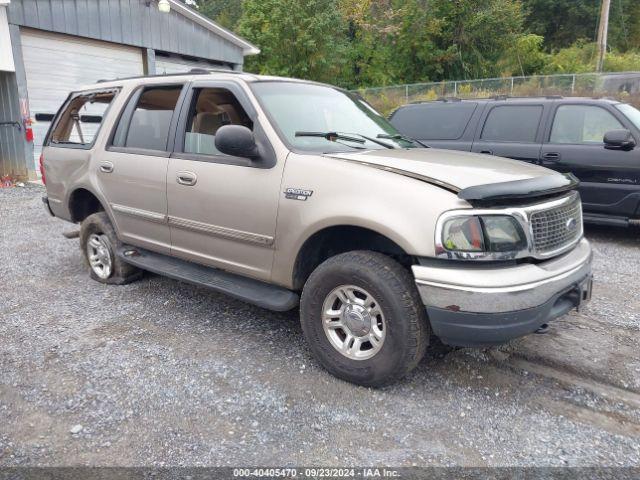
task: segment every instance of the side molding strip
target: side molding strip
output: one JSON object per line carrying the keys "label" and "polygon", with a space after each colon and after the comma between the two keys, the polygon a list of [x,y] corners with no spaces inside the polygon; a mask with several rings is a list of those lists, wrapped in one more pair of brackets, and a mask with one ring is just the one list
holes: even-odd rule
{"label": "side molding strip", "polygon": [[135,217],[138,217],[152,222],[159,223],[167,223],[167,216],[163,214],[155,212],[125,206],[117,204],[111,204],[112,209],[116,212]]}
{"label": "side molding strip", "polygon": [[274,237],[223,227],[172,216],[168,216],[163,214],[116,204],[111,204],[112,209],[116,212],[150,221],[155,223],[168,224],[173,227],[209,234],[224,238],[267,246],[273,245],[274,241]]}
{"label": "side molding strip", "polygon": [[228,228],[204,223],[177,217],[169,216],[168,219],[170,226],[214,235],[220,237],[267,246],[271,246],[274,242],[274,237],[243,231]]}

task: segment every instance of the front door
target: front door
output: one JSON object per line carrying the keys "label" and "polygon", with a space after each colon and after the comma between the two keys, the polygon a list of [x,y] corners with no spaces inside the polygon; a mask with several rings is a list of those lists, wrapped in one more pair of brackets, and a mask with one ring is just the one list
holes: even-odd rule
{"label": "front door", "polygon": [[[168,211],[173,255],[263,280],[269,280],[273,258],[277,212],[284,158],[277,158],[261,127],[255,110],[241,86],[231,81],[203,81],[194,83],[185,103],[178,125],[175,152],[169,160],[167,180]],[[215,132],[221,127],[229,124],[243,125],[253,130],[260,147],[261,159],[255,160],[224,155],[215,148]]]}
{"label": "front door", "polygon": [[161,85],[140,88],[132,95],[119,120],[112,142],[100,155],[93,166],[96,170],[99,184],[104,196],[109,202],[109,208],[120,236],[124,242],[150,249],[162,253],[170,253],[170,235],[167,217],[166,177],[175,126],[183,85]]}
{"label": "front door", "polygon": [[581,104],[564,104],[557,106],[549,133],[541,151],[541,164],[560,172],[572,172],[580,181],[580,190],[585,212],[625,217],[634,217],[640,194],[640,150],[622,151],[604,149],[603,138],[607,131],[625,128],[624,117],[599,105]]}

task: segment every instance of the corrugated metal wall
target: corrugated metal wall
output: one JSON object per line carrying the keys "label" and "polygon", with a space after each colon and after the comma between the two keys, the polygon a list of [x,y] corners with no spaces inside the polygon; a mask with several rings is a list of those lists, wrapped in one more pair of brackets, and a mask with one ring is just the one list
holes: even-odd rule
{"label": "corrugated metal wall", "polygon": [[160,13],[155,3],[146,7],[145,0],[14,0],[8,5],[10,23],[23,26],[137,46],[236,64],[243,64],[243,53],[240,47],[193,22],[175,11],[168,14]]}
{"label": "corrugated metal wall", "polygon": [[196,60],[178,57],[176,56],[165,56],[161,55],[156,52],[155,63],[155,70],[156,74],[169,74],[185,72],[195,68],[212,69],[231,69],[227,66],[200,60]]}
{"label": "corrugated metal wall", "polygon": [[19,177],[27,176],[27,169],[25,163],[26,154],[24,150],[24,133],[13,125],[2,125],[3,122],[21,122],[21,116],[19,106],[18,92],[15,74],[11,72],[0,72],[0,176],[9,175],[13,177]]}

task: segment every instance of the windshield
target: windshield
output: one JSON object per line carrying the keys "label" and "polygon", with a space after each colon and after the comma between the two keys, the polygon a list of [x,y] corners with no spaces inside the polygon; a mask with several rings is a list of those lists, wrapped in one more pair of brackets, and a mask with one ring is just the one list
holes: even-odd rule
{"label": "windshield", "polygon": [[616,106],[636,127],[636,128],[640,129],[640,111],[634,107],[628,104],[617,104]]}
{"label": "windshield", "polygon": [[[363,149],[404,148],[412,148],[416,146],[410,141],[399,138],[388,138],[401,135],[389,122],[362,99],[355,95],[327,86],[302,83],[277,81],[252,83],[251,87],[260,102],[284,137],[287,143],[297,150],[319,152],[335,152],[354,151]],[[336,133],[342,135],[310,136],[308,132],[321,133]],[[352,141],[355,135],[361,141]]]}

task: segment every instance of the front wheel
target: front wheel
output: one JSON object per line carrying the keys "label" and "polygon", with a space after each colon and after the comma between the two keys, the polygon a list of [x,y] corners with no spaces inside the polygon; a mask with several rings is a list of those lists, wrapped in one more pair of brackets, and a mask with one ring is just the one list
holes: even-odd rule
{"label": "front wheel", "polygon": [[317,268],[306,282],[301,299],[301,321],[304,335],[314,354],[327,370],[338,377],[359,385],[378,387],[391,383],[401,378],[416,366],[424,355],[429,340],[429,327],[425,311],[410,273],[391,258],[378,253],[366,251],[354,251],[332,257]]}

